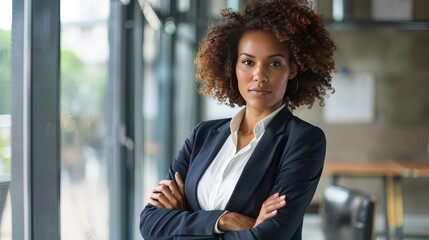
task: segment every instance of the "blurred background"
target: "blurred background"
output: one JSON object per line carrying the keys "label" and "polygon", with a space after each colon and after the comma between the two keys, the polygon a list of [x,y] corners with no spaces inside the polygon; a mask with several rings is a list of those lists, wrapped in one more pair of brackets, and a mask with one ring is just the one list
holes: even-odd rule
{"label": "blurred background", "polygon": [[[0,239],[141,239],[138,229],[139,215],[147,201],[148,191],[166,176],[168,167],[191,130],[199,122],[210,119],[230,117],[238,110],[198,96],[193,60],[208,23],[217,20],[221,8],[228,7],[238,11],[246,0],[60,0],[0,0]],[[326,162],[369,162],[396,161],[429,164],[429,2],[424,0],[312,0],[312,7],[326,17],[326,26],[338,48],[335,54],[336,68],[333,83],[336,93],[327,98],[325,108],[316,104],[310,110],[306,107],[295,110],[294,114],[324,130],[328,141]],[[401,174],[403,205],[403,233],[397,239],[429,239],[428,174]],[[376,215],[377,239],[387,239],[385,224],[385,182],[382,174],[368,177],[351,177],[339,174],[338,183],[365,191],[379,198]],[[324,190],[336,173],[325,172],[305,219],[303,239],[324,239],[319,216]]]}

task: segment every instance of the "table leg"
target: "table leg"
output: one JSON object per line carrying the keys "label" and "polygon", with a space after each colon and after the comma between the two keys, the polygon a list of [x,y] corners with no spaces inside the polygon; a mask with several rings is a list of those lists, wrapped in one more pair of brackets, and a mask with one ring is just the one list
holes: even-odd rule
{"label": "table leg", "polygon": [[403,202],[402,177],[385,177],[385,182],[386,210],[385,208],[386,214],[387,219],[386,226],[388,234],[386,234],[386,239],[388,239],[387,235],[392,236],[394,240],[403,240]]}
{"label": "table leg", "polygon": [[395,192],[396,198],[395,196],[396,201],[395,202],[396,204],[395,209],[396,213],[395,232],[396,239],[402,240],[403,238],[403,223],[404,213],[403,206],[404,208],[403,199],[403,185],[402,178],[400,177],[396,177],[393,179],[395,187]]}
{"label": "table leg", "polygon": [[389,204],[390,206],[389,199],[390,199],[389,196],[390,191],[389,190],[388,178],[389,177],[385,176],[383,178],[383,184],[384,194],[383,198],[384,208],[384,213],[385,219],[384,217],[385,223],[385,234],[386,240],[390,240],[390,229],[391,231],[390,224],[390,218]]}

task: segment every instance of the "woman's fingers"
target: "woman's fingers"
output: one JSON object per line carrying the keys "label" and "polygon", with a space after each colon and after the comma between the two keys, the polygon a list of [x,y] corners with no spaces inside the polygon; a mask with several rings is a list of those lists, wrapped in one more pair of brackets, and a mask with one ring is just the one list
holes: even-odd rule
{"label": "woman's fingers", "polygon": [[177,171],[175,174],[175,178],[178,188],[182,195],[184,195],[184,182],[181,176]]}
{"label": "woman's fingers", "polygon": [[[159,203],[164,207],[161,208],[166,208],[173,209],[173,205],[174,203],[170,201],[168,197],[161,191],[157,192],[155,192],[151,193],[149,197],[151,201],[155,201]],[[154,205],[158,207],[159,207],[158,204],[151,204]]]}
{"label": "woman's fingers", "polygon": [[[175,181],[169,180],[165,180],[159,181],[160,185],[152,189],[150,198],[157,201],[166,208],[179,210],[180,209],[185,210],[184,189],[184,182],[179,173],[176,172],[175,177]],[[156,206],[158,205],[152,204]]]}
{"label": "woman's fingers", "polygon": [[262,206],[259,214],[256,221],[255,226],[255,227],[259,224],[272,217],[276,216],[278,212],[278,210],[286,205],[286,196],[284,195],[279,196],[279,193],[275,193],[265,200]]}
{"label": "woman's fingers", "polygon": [[286,205],[285,196],[286,195],[281,195],[283,196],[276,196],[272,198],[271,197],[264,202],[263,207],[265,210],[265,212],[271,212],[279,209],[285,206]]}
{"label": "woman's fingers", "polygon": [[160,196],[160,200],[167,208],[176,209],[180,209],[180,202],[182,198],[180,193],[177,188],[177,187],[173,190],[171,190],[170,186],[164,185],[163,185],[159,188],[161,188],[161,192],[163,195],[164,196]]}
{"label": "woman's fingers", "polygon": [[164,190],[168,192],[168,190],[171,194],[172,195],[179,193],[180,193],[180,191],[177,185],[174,181],[170,180],[163,180],[159,182],[161,185],[161,187],[164,186],[168,187],[164,189]]}
{"label": "woman's fingers", "polygon": [[151,192],[152,192],[151,196],[156,196],[158,199],[159,194],[160,194],[164,195],[162,197],[165,202],[166,198],[168,200],[174,200],[174,198],[172,192],[169,188],[169,187],[165,185],[161,185],[154,188],[153,188]]}
{"label": "woman's fingers", "polygon": [[149,201],[150,204],[155,206],[159,208],[166,208],[165,206],[158,201],[154,199],[150,198]]}
{"label": "woman's fingers", "polygon": [[159,184],[168,186],[173,195],[176,193],[184,194],[184,182],[181,176],[177,171],[175,174],[175,181],[169,180],[163,180],[159,182],[161,183]]}

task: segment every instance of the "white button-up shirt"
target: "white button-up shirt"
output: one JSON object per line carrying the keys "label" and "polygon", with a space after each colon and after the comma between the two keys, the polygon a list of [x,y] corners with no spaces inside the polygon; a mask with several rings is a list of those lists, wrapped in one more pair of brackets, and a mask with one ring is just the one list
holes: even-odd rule
{"label": "white button-up shirt", "polygon": [[218,154],[204,173],[198,184],[197,191],[198,200],[200,205],[203,210],[224,210],[229,200],[241,174],[247,162],[263,135],[266,128],[273,118],[285,105],[284,105],[257,123],[254,127],[253,131],[254,137],[247,146],[243,147],[240,151],[236,152],[238,139],[238,131],[246,110],[244,108],[236,114],[231,121],[230,125],[231,133],[225,142]]}

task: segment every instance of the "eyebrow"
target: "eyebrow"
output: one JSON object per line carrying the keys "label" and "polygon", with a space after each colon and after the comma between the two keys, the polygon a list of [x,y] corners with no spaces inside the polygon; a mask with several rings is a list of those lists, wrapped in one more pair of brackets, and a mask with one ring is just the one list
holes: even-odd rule
{"label": "eyebrow", "polygon": [[[276,53],[278,54],[275,54],[268,56],[267,60],[268,59],[276,57],[281,57],[287,59],[283,54]],[[244,56],[243,55],[248,57],[255,58],[256,58],[255,56],[247,53],[241,53],[240,56]]]}

